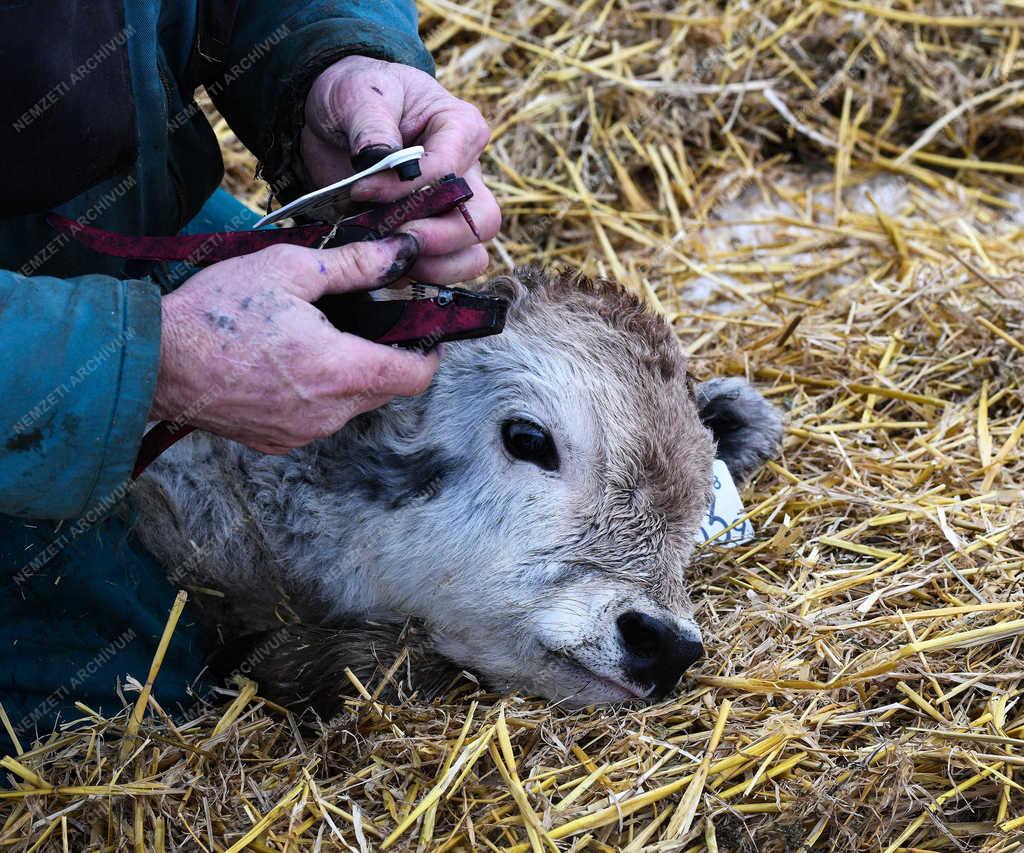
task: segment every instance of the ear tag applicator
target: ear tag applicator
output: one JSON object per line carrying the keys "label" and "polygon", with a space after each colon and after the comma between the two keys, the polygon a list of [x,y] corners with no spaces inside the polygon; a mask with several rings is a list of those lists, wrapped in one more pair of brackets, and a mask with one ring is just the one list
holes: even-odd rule
{"label": "ear tag applicator", "polygon": [[[57,231],[102,254],[136,260],[185,262],[193,266],[205,266],[284,243],[317,249],[388,237],[404,222],[443,215],[457,209],[479,241],[480,236],[465,204],[474,196],[466,180],[452,173],[424,186],[399,201],[371,206],[357,213],[342,214],[350,206],[352,185],[363,178],[392,168],[402,181],[419,178],[423,146],[415,146],[388,154],[361,171],[334,184],[310,192],[262,218],[255,229],[211,234],[139,236],[106,231],[51,212],[46,219]],[[504,326],[507,304],[502,298],[457,288],[418,283],[401,291],[384,287],[371,294],[336,294],[323,297],[314,305],[339,329],[382,344],[422,349],[443,342],[500,334]],[[163,420],[144,435],[131,477],[134,481],[161,452],[194,430],[192,425]],[[262,227],[298,215],[319,221],[290,228]]]}
{"label": "ear tag applicator", "polygon": [[[712,475],[713,489],[712,501],[695,536],[697,542],[702,544],[713,538],[713,544],[734,546],[753,540],[754,530],[751,520],[747,519],[738,524],[735,523],[746,514],[737,488],[725,462],[718,458],[714,459]],[[732,527],[728,532],[721,532]]]}

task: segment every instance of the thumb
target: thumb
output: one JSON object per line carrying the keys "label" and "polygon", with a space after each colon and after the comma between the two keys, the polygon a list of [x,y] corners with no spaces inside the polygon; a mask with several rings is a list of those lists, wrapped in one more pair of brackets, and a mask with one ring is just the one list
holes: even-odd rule
{"label": "thumb", "polygon": [[387,154],[402,148],[403,140],[399,127],[404,105],[404,91],[394,76],[374,71],[366,70],[359,74],[329,77],[311,100],[312,112],[310,124],[315,133],[325,141],[338,145],[342,135],[346,138],[353,166],[357,171],[367,168]]}
{"label": "thumb", "polygon": [[362,241],[331,249],[317,250],[292,247],[271,247],[258,254],[283,248],[285,253],[280,257],[288,263],[284,278],[289,282],[291,291],[300,298],[311,303],[325,295],[378,288],[390,284],[408,273],[419,257],[419,245],[414,235],[402,233],[377,241]]}

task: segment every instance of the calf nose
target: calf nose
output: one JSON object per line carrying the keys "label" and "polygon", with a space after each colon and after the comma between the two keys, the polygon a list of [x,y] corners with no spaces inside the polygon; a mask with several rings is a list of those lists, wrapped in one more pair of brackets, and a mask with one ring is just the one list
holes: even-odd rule
{"label": "calf nose", "polygon": [[661,619],[636,611],[627,611],[618,617],[617,622],[623,654],[623,668],[630,679],[640,684],[652,684],[651,698],[661,699],[676,685],[686,669],[703,656],[704,650],[701,642],[685,635]]}

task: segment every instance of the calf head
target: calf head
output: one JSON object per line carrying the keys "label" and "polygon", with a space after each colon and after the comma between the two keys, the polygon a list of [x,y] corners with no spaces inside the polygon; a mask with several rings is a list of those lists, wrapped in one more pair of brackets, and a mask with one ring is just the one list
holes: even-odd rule
{"label": "calf head", "polygon": [[[303,505],[315,515],[320,564],[302,573],[315,581],[335,618],[358,613],[411,616],[423,621],[439,654],[478,673],[493,688],[514,687],[575,705],[665,695],[703,651],[684,576],[698,526],[710,498],[711,465],[717,449],[738,480],[746,478],[778,448],[782,424],[776,411],[745,383],[731,379],[698,384],[688,375],[686,359],[669,326],[616,284],[525,270],[490,282],[490,290],[511,300],[505,333],[497,337],[449,345],[441,368],[428,391],[366,415],[296,457],[316,493],[334,495],[335,504],[318,498]],[[308,561],[309,537],[302,537],[293,559]],[[345,541],[330,549],[331,531],[346,530]]]}

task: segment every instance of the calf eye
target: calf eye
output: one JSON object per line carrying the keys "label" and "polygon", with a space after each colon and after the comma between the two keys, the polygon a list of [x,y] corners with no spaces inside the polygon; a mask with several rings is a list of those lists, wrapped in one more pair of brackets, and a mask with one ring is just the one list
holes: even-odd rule
{"label": "calf eye", "polygon": [[513,458],[532,463],[547,471],[557,470],[559,461],[554,442],[549,432],[535,423],[524,420],[508,420],[502,426],[502,436],[505,448]]}

